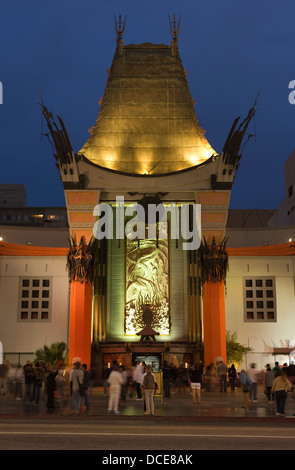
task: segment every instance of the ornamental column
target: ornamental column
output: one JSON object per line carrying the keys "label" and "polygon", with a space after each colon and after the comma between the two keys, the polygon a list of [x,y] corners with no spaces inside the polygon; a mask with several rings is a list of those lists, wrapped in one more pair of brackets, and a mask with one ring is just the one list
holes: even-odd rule
{"label": "ornamental column", "polygon": [[215,239],[213,236],[212,244],[208,245],[206,241],[202,242],[199,250],[200,252],[201,276],[203,288],[203,323],[204,345],[204,361],[206,366],[215,361],[215,357],[221,357],[226,364],[226,334],[225,311],[225,283],[228,266],[228,257],[225,246],[226,244],[225,238],[219,246],[215,243]]}
{"label": "ornamental column", "polygon": [[79,357],[82,363],[86,363],[90,370],[91,358],[92,306],[92,284],[94,257],[93,242],[92,238],[87,245],[84,237],[82,237],[78,246],[73,238],[71,244],[68,255],[68,267],[71,285],[70,304],[69,333],[69,365],[71,365],[74,357]]}

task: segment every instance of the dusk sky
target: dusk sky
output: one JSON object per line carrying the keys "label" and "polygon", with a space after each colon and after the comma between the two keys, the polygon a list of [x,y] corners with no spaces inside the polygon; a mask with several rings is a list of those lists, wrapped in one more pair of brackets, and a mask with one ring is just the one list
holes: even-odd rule
{"label": "dusk sky", "polygon": [[[181,15],[179,49],[183,64],[188,73],[187,78],[200,125],[206,130],[206,137],[214,149],[220,154],[232,123],[237,116],[245,117],[260,92],[254,120],[247,131],[257,137],[250,140],[245,148],[235,180],[231,198],[231,208],[276,208],[284,197],[284,163],[295,146],[295,106],[289,103],[289,82],[295,79],[295,3],[291,0],[205,0],[163,0],[144,2],[140,0],[50,0],[11,0],[7,2],[1,0],[0,56],[0,80],[3,86],[3,102],[0,106],[1,183],[23,183],[26,187],[29,206],[57,206],[65,204],[62,184],[47,138],[41,138],[42,124],[39,91],[49,110],[63,118],[75,152],[79,151],[89,137],[89,130],[95,123],[99,110],[98,100],[103,96],[107,78],[107,69],[111,66],[116,44],[115,39],[114,16],[127,15],[124,44],[151,42],[157,44],[169,44],[171,40],[168,17]],[[47,131],[45,121],[42,130]]]}

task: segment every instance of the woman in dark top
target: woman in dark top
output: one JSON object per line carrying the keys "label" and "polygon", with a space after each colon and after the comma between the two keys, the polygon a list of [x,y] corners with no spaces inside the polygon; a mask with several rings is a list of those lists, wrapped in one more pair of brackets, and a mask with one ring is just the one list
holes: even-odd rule
{"label": "woman in dark top", "polygon": [[202,372],[199,366],[199,364],[195,364],[194,368],[190,372],[190,376],[192,393],[193,401],[194,404],[200,404],[201,402],[201,390],[202,376]]}

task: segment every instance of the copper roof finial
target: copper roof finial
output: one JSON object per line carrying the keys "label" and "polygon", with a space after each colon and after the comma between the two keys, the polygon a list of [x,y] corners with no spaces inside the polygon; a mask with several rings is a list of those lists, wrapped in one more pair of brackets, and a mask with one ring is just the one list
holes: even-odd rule
{"label": "copper roof finial", "polygon": [[118,41],[121,41],[123,37],[125,31],[125,27],[126,17],[125,15],[124,22],[122,22],[122,18],[120,13],[119,15],[119,17],[118,24],[116,18],[114,15],[115,21],[115,28]]}
{"label": "copper roof finial", "polygon": [[170,17],[168,14],[169,19],[171,36],[174,41],[175,41],[178,39],[179,35],[180,24],[181,14],[178,21],[178,24],[176,20],[175,13],[173,15],[173,21],[171,21]]}

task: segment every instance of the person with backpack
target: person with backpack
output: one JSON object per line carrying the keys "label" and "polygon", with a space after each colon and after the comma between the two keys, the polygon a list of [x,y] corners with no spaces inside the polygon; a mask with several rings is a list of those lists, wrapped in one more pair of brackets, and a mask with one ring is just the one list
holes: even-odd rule
{"label": "person with backpack", "polygon": [[154,395],[156,387],[156,382],[154,374],[152,372],[152,368],[149,364],[146,369],[146,373],[144,374],[143,381],[144,392],[145,396],[146,410],[144,413],[145,415],[154,414]]}

